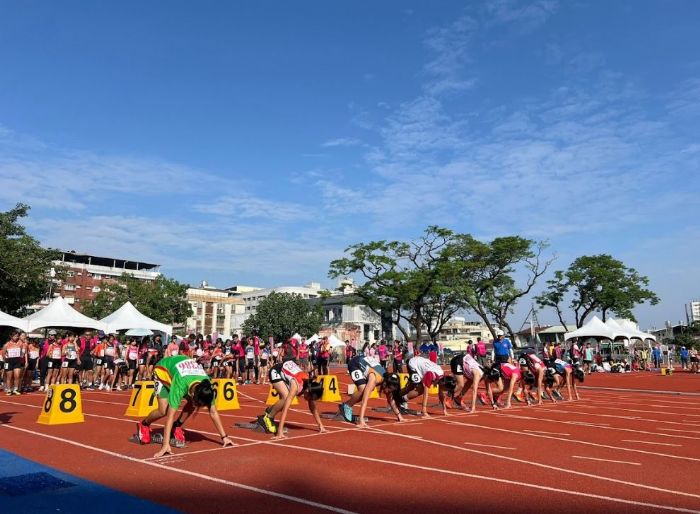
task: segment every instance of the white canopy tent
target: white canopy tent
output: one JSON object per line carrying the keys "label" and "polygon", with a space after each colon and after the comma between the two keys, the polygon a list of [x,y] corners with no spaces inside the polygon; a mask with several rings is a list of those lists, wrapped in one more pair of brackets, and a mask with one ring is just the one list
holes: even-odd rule
{"label": "white canopy tent", "polygon": [[294,339],[298,342],[301,342],[302,337],[301,336],[299,333],[294,333],[296,334],[292,335],[290,339]]}
{"label": "white canopy tent", "polygon": [[311,344],[319,340],[320,338],[318,334],[315,334],[308,339],[307,340],[307,344]]}
{"label": "white canopy tent", "polygon": [[564,338],[566,340],[574,338],[605,338],[613,340],[617,337],[623,335],[613,329],[604,323],[596,316],[595,316],[583,326],[572,332],[565,333]]}
{"label": "white canopy tent", "polygon": [[158,322],[146,316],[137,310],[132,303],[128,301],[114,312],[101,320],[107,328],[106,331],[111,332],[128,329],[146,329],[154,331],[159,331],[171,335],[173,326]]}
{"label": "white canopy tent", "polygon": [[101,330],[105,330],[106,326],[103,322],[95,320],[84,315],[72,308],[64,298],[59,296],[55,298],[44,308],[24,318],[28,324],[28,331],[48,327],[85,328],[89,328]]}
{"label": "white canopy tent", "polygon": [[18,318],[0,311],[0,326],[7,326],[19,329],[28,332],[28,323],[26,319]]}
{"label": "white canopy tent", "polygon": [[331,348],[337,348],[335,347],[345,346],[345,343],[336,336],[333,334],[331,334],[328,339],[330,344]]}
{"label": "white canopy tent", "polygon": [[635,323],[630,320],[626,319],[617,319],[616,322],[621,328],[627,332],[630,338],[639,339],[643,341],[649,339],[656,341],[656,336],[649,333],[642,332]]}

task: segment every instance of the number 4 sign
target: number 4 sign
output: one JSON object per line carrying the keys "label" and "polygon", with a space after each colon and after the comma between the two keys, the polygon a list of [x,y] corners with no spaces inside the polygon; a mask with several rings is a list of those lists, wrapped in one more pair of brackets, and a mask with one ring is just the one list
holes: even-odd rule
{"label": "number 4 sign", "polygon": [[82,411],[82,404],[81,400],[80,389],[77,384],[65,384],[61,385],[52,385],[47,392],[40,415],[36,422],[41,424],[52,425],[84,422],[84,417]]}

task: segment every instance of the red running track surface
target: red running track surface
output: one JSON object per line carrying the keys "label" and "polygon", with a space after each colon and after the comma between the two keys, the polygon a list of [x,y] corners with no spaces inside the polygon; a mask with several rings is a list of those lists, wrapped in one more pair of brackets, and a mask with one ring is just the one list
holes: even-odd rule
{"label": "red running track surface", "polygon": [[[241,410],[222,413],[225,425],[239,446],[223,449],[206,412],[187,423],[188,446],[169,457],[154,459],[156,445],[140,446],[126,441],[134,431],[135,419],[123,417],[129,392],[83,392],[84,424],[46,426],[35,423],[44,397],[38,393],[0,399],[0,439],[3,447],[22,456],[117,489],[190,513],[231,512],[348,512],[377,513],[431,509],[440,513],[477,512],[700,512],[700,397],[586,389],[580,402],[546,402],[543,406],[494,411],[482,406],[473,414],[452,410],[446,418],[432,408],[433,417],[400,423],[386,413],[369,412],[371,429],[361,431],[346,423],[324,420],[330,432],[319,435],[303,402],[290,413],[289,439],[272,443],[270,436],[232,427],[236,422],[250,421],[263,410],[268,386],[240,386]],[[674,386],[680,391],[697,389],[700,376],[684,376],[637,378],[632,374],[587,378],[587,385],[627,388]],[[337,404],[321,403],[321,411],[334,412]],[[371,400],[371,406],[383,406],[382,400]],[[341,375],[344,390],[348,379]]]}

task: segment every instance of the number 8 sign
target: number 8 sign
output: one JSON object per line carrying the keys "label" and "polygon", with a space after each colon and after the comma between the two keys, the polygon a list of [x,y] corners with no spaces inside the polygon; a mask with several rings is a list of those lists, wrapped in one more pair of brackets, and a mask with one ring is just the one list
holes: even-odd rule
{"label": "number 8 sign", "polygon": [[53,425],[84,422],[84,416],[82,412],[82,404],[79,385],[75,384],[63,384],[61,385],[52,385],[47,392],[43,407],[37,422],[41,424]]}

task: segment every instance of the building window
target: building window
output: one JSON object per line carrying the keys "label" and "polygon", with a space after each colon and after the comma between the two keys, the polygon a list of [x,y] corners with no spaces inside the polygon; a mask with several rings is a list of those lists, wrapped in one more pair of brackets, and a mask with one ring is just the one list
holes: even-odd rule
{"label": "building window", "polygon": [[79,285],[75,285],[76,290],[77,289],[80,289],[82,287]]}
{"label": "building window", "polygon": [[68,271],[67,273],[67,277],[73,277],[75,276],[75,272],[71,271]]}
{"label": "building window", "polygon": [[76,286],[71,284],[67,284],[65,285],[64,286],[64,290],[67,291],[74,291],[76,287],[74,287]]}
{"label": "building window", "polygon": [[101,291],[101,288],[97,286],[96,286],[92,288],[93,292],[97,293]]}
{"label": "building window", "polygon": [[93,274],[93,278],[96,280],[100,280],[104,277],[100,274]]}

